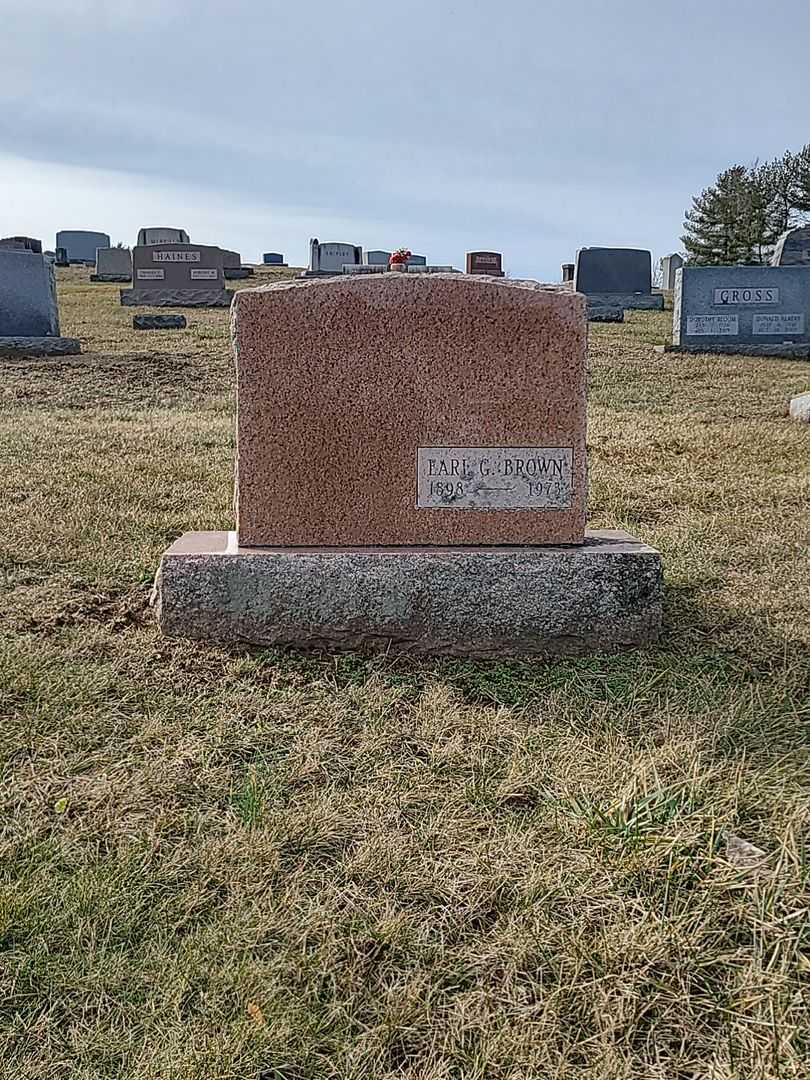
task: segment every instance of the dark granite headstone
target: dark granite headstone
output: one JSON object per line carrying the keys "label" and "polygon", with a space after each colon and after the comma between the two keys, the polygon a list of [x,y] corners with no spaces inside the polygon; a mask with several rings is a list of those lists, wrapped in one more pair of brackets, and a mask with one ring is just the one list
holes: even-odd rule
{"label": "dark granite headstone", "polygon": [[651,255],[649,251],[637,249],[591,247],[581,249],[577,252],[574,277],[575,291],[587,294],[600,294],[611,293],[618,294],[651,294]]}

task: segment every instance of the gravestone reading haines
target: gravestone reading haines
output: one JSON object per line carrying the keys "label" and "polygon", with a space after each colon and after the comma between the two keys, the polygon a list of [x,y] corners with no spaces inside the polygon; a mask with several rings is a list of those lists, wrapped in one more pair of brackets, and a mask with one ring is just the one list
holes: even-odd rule
{"label": "gravestone reading haines", "polygon": [[121,291],[121,303],[128,306],[213,307],[229,307],[232,294],[225,286],[222,250],[217,247],[187,244],[161,244],[136,247],[133,251],[133,289]]}
{"label": "gravestone reading haines", "polygon": [[637,249],[585,247],[577,251],[574,274],[574,290],[586,294],[589,312],[595,309],[604,308],[663,310],[664,301],[662,294],[652,294],[652,259],[649,251]]}
{"label": "gravestone reading haines", "polygon": [[741,353],[760,355],[807,356],[810,349],[810,274],[807,268],[755,266],[697,267],[686,266],[677,272],[673,309],[673,345],[662,347],[661,351]]}
{"label": "gravestone reading haines", "polygon": [[771,261],[771,266],[799,266],[810,267],[810,224],[789,230],[781,235],[776,244]]}
{"label": "gravestone reading haines", "polygon": [[561,287],[456,274],[383,273],[281,283],[237,293],[231,318],[237,369],[237,532],[185,534],[163,556],[155,590],[161,626],[168,635],[264,643],[478,656],[577,653],[637,646],[656,638],[661,620],[661,570],[659,553],[621,532],[586,532],[586,332],[584,299]]}
{"label": "gravestone reading haines", "polygon": [[54,265],[48,257],[28,249],[0,248],[0,354],[8,356],[43,355],[81,352],[78,339],[60,337],[60,331]]}

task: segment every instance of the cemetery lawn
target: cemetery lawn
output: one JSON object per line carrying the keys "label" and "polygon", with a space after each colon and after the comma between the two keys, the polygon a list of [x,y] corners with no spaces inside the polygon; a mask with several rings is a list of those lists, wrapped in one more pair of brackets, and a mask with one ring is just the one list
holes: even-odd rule
{"label": "cemetery lawn", "polygon": [[658,647],[632,654],[555,662],[493,663],[296,655],[266,650],[227,649],[161,639],[147,601],[161,551],[184,530],[230,528],[234,403],[227,311],[189,311],[187,331],[138,334],[112,286],[89,284],[85,270],[59,271],[63,333],[83,338],[84,356],[0,362],[0,750],[3,770],[0,874],[0,1076],[29,1080],[410,1078],[414,1080],[801,1078],[810,1072],[810,966],[807,748],[810,713],[810,429],[784,418],[788,397],[810,389],[810,364],[788,360],[654,354],[650,345],[667,339],[671,313],[630,313],[625,325],[590,327],[590,524],[626,529],[663,551],[666,576],[666,628]]}

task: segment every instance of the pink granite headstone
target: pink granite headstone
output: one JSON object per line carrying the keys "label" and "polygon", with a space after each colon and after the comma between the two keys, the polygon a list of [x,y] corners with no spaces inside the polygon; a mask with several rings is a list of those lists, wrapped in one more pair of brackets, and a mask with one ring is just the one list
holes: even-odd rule
{"label": "pink granite headstone", "polygon": [[238,292],[232,310],[238,381],[238,540],[242,546],[532,545],[583,543],[586,485],[586,327],[584,298],[560,287],[455,274],[382,275],[287,282]]}

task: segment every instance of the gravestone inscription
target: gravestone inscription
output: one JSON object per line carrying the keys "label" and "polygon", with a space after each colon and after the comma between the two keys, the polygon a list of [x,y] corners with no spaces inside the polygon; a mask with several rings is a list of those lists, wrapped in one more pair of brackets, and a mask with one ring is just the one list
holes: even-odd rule
{"label": "gravestone inscription", "polygon": [[686,267],[677,271],[673,313],[673,347],[692,351],[744,351],[784,353],[810,344],[810,274],[802,267],[737,266],[717,267]]}
{"label": "gravestone inscription", "polygon": [[121,303],[130,306],[140,305],[188,307],[222,307],[230,305],[232,293],[225,289],[225,282],[222,251],[219,247],[185,244],[159,244],[136,247],[133,251],[133,289],[121,291]]}

